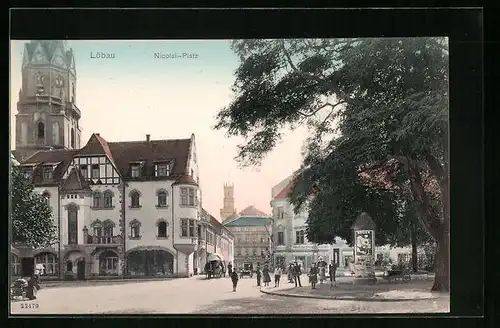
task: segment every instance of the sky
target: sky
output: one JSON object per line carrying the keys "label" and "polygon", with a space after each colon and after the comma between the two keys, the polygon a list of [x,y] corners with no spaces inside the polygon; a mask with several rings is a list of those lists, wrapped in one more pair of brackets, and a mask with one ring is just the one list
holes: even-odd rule
{"label": "sky", "polygon": [[[200,177],[200,184],[203,194],[203,207],[218,219],[223,202],[223,185],[228,182],[234,184],[236,209],[240,211],[250,205],[270,214],[271,188],[299,168],[302,160],[301,148],[307,136],[305,128],[287,132],[281,142],[265,159],[260,166],[241,169],[234,158],[237,154],[237,147],[244,139],[227,137],[224,131],[213,130],[217,112],[229,104],[233,96],[230,89],[234,81],[234,73],[239,64],[238,59],[229,46],[228,40],[110,41],[73,41],[69,40],[66,44],[73,49],[76,63],[77,80],[76,87],[77,105],[81,112],[82,148],[93,133],[98,133],[108,142],[144,140],[146,134],[151,134],[151,140],[188,138],[195,133]],[[21,86],[21,71],[22,55],[25,41],[12,40],[11,45],[11,57],[10,68],[11,148],[15,150],[15,117],[17,110],[18,93]],[[95,59],[97,52],[115,54],[113,59]],[[178,58],[155,58],[155,53],[176,54]]]}

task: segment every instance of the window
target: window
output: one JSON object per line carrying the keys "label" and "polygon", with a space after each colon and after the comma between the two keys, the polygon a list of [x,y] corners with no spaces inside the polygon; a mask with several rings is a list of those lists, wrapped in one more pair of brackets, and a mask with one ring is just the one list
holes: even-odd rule
{"label": "window", "polygon": [[59,145],[60,141],[59,137],[60,127],[58,122],[53,122],[52,125],[52,141],[54,145]]}
{"label": "window", "polygon": [[409,259],[409,258],[408,254],[404,253],[399,253],[398,256],[398,263],[403,264],[408,263]]}
{"label": "window", "polygon": [[164,177],[169,175],[169,171],[168,164],[157,164],[155,167],[155,173],[156,177]]}
{"label": "window", "polygon": [[254,248],[253,251],[253,255],[256,256],[257,254],[257,249]]}
{"label": "window", "polygon": [[190,188],[188,189],[189,193],[189,197],[188,204],[189,206],[193,206],[197,205],[195,203],[195,190],[193,188]]}
{"label": "window", "polygon": [[20,273],[21,264],[18,257],[16,255],[12,255],[11,258],[11,264],[12,270],[11,275],[14,276],[20,276],[21,272]]}
{"label": "window", "polygon": [[31,180],[33,172],[33,169],[31,168],[24,168],[23,171],[24,175],[26,178]]}
{"label": "window", "polygon": [[71,135],[70,134],[71,141],[70,139],[71,144],[71,148],[75,148],[75,134],[73,126],[71,129],[71,133],[70,131]]}
{"label": "window", "polygon": [[101,206],[101,193],[99,192],[94,192],[93,197],[93,207],[96,208],[100,208]]}
{"label": "window", "polygon": [[196,223],[194,219],[182,219],[181,222],[181,236],[184,237],[196,237]]}
{"label": "window", "polygon": [[181,205],[187,206],[188,204],[188,188],[181,188]]}
{"label": "window", "polygon": [[278,232],[277,235],[277,244],[279,245],[283,245],[285,244],[284,239],[284,232]]}
{"label": "window", "polygon": [[282,207],[278,207],[277,212],[278,219],[283,219],[284,217],[284,208]]}
{"label": "window", "polygon": [[113,206],[112,200],[113,196],[112,192],[108,190],[109,191],[105,191],[103,195],[104,203],[104,208],[112,208]]}
{"label": "window", "polygon": [[157,225],[157,236],[160,237],[167,237],[167,222],[163,221],[160,221]]}
{"label": "window", "polygon": [[305,240],[304,235],[305,237],[305,231],[303,230],[298,230],[300,231],[296,231],[296,244],[304,244]]}
{"label": "window", "polygon": [[139,239],[140,237],[140,231],[141,223],[136,218],[129,223],[131,230],[130,228],[131,233],[130,235],[131,239]]}
{"label": "window", "polygon": [[88,166],[86,165],[81,165],[80,168],[80,170],[84,178],[87,179],[88,177]]}
{"label": "window", "polygon": [[43,169],[43,180],[46,181],[51,180],[53,175],[53,170],[51,166],[44,166]]}
{"label": "window", "polygon": [[102,227],[99,223],[99,225],[94,226],[93,231],[93,235],[98,238],[102,237]]}
{"label": "window", "polygon": [[112,273],[117,273],[118,265],[119,262],[118,257],[116,253],[112,251],[104,251],[99,258],[99,262],[100,272],[109,274]]}
{"label": "window", "polygon": [[112,243],[113,231],[113,226],[111,225],[105,225],[104,227],[104,231],[103,244],[107,244]]}
{"label": "window", "polygon": [[133,191],[130,196],[131,198],[131,207],[134,208],[139,208],[140,206],[140,196],[139,192],[135,191]]}
{"label": "window", "polygon": [[134,164],[132,165],[131,166],[131,177],[134,178],[140,177],[140,165],[138,164]]}
{"label": "window", "polygon": [[35,257],[35,264],[42,264],[45,266],[44,275],[56,275],[58,274],[57,265],[57,258],[54,254],[48,253],[42,253],[44,254],[40,254]]}
{"label": "window", "polygon": [[42,195],[42,196],[44,199],[45,204],[48,206],[50,206],[50,194],[46,191],[44,191]]}
{"label": "window", "polygon": [[240,248],[237,248],[236,251],[237,256],[241,256],[242,255],[241,250]]}
{"label": "window", "polygon": [[73,244],[78,244],[78,224],[77,217],[78,213],[76,208],[72,208],[68,209],[68,244],[72,245]]}
{"label": "window", "polygon": [[98,164],[94,164],[92,165],[91,178],[97,179],[98,177],[99,179],[99,166]]}
{"label": "window", "polygon": [[40,139],[44,140],[45,138],[45,126],[43,122],[38,122],[37,127],[37,135],[38,139]]}
{"label": "window", "polygon": [[167,192],[164,190],[162,190],[157,193],[157,206],[160,207],[166,207],[167,205]]}

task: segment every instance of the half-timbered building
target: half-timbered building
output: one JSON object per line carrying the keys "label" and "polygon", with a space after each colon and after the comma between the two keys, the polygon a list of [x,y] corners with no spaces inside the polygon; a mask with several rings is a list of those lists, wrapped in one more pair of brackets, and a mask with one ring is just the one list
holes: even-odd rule
{"label": "half-timbered building", "polygon": [[194,135],[187,139],[165,140],[151,140],[148,134],[144,141],[122,142],[108,142],[95,132],[81,150],[40,150],[20,163],[20,167],[32,179],[36,191],[45,196],[53,211],[53,220],[58,230],[59,242],[54,247],[45,249],[14,251],[22,257],[27,258],[33,257],[36,264],[45,264],[47,276],[71,279],[84,279],[97,276],[189,276],[193,274],[196,263],[193,256],[198,247],[198,224],[201,212],[198,168]]}

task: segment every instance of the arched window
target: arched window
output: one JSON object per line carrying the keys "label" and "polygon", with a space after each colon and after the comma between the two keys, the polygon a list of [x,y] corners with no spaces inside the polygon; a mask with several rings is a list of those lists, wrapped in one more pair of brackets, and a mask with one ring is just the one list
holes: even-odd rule
{"label": "arched window", "polygon": [[167,238],[167,227],[168,226],[167,222],[162,219],[161,219],[157,221],[157,237]]}
{"label": "arched window", "polygon": [[28,144],[28,124],[25,122],[24,121],[21,125],[21,144],[26,145]]}
{"label": "arched window", "polygon": [[75,84],[73,81],[72,86],[72,92],[71,101],[74,102],[75,102],[75,96],[76,98],[75,91]]}
{"label": "arched window", "polygon": [[102,204],[101,200],[102,198],[102,196],[100,192],[96,191],[93,194],[93,207],[96,208],[101,208]]}
{"label": "arched window", "polygon": [[104,221],[102,225],[103,227],[103,235],[102,239],[100,243],[104,244],[108,244],[112,243],[113,235],[115,224],[114,222],[108,219]]}
{"label": "arched window", "polygon": [[140,231],[141,223],[136,218],[129,223],[131,229],[130,230],[131,233],[130,236],[131,239],[139,239],[140,237]]}
{"label": "arched window", "polygon": [[139,208],[140,206],[140,193],[137,191],[133,191],[130,193],[131,203],[130,207],[135,208]]}
{"label": "arched window", "polygon": [[157,192],[157,206],[160,207],[166,207],[167,205],[167,200],[168,194],[166,190],[165,190],[162,189]]}
{"label": "arched window", "polygon": [[68,206],[68,244],[70,245],[74,244],[78,244],[78,208],[74,206],[70,206],[69,208]]}
{"label": "arched window", "polygon": [[51,196],[49,192],[48,191],[44,191],[42,194],[42,198],[43,197],[46,204],[46,205],[50,206],[50,198]]}
{"label": "arched window", "polygon": [[40,121],[37,125],[37,139],[45,139],[45,127],[44,123]]}
{"label": "arched window", "polygon": [[99,265],[100,271],[99,269],[101,275],[105,274],[106,275],[110,274],[113,275],[118,273],[118,266],[119,260],[118,256],[115,251],[109,250],[105,250],[107,251],[102,252],[99,257]]}
{"label": "arched window", "polygon": [[75,148],[75,133],[73,128],[71,128],[70,137],[70,142],[71,148]]}
{"label": "arched window", "polygon": [[104,208],[112,208],[113,206],[113,195],[112,191],[108,190],[106,190],[105,192],[104,190],[103,196],[104,204]]}
{"label": "arched window", "polygon": [[58,122],[53,122],[52,127],[52,141],[54,145],[59,145],[60,141],[59,134],[60,130],[60,126]]}
{"label": "arched window", "polygon": [[40,264],[44,265],[44,275],[48,275],[53,276],[57,275],[57,258],[54,254],[50,253],[44,253],[37,255],[35,258],[35,264]]}

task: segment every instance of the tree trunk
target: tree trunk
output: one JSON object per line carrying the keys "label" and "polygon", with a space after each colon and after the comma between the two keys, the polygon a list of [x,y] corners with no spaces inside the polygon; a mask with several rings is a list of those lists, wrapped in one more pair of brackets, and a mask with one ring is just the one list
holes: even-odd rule
{"label": "tree trunk", "polygon": [[416,230],[415,223],[412,222],[411,227],[411,235],[412,255],[412,266],[413,272],[417,272],[418,270],[418,252],[417,245]]}
{"label": "tree trunk", "polygon": [[449,262],[450,249],[449,248],[449,236],[443,233],[442,237],[436,240],[436,251],[435,255],[434,266],[435,278],[433,286],[431,290],[436,291],[449,292],[450,288],[449,269],[450,269]]}

